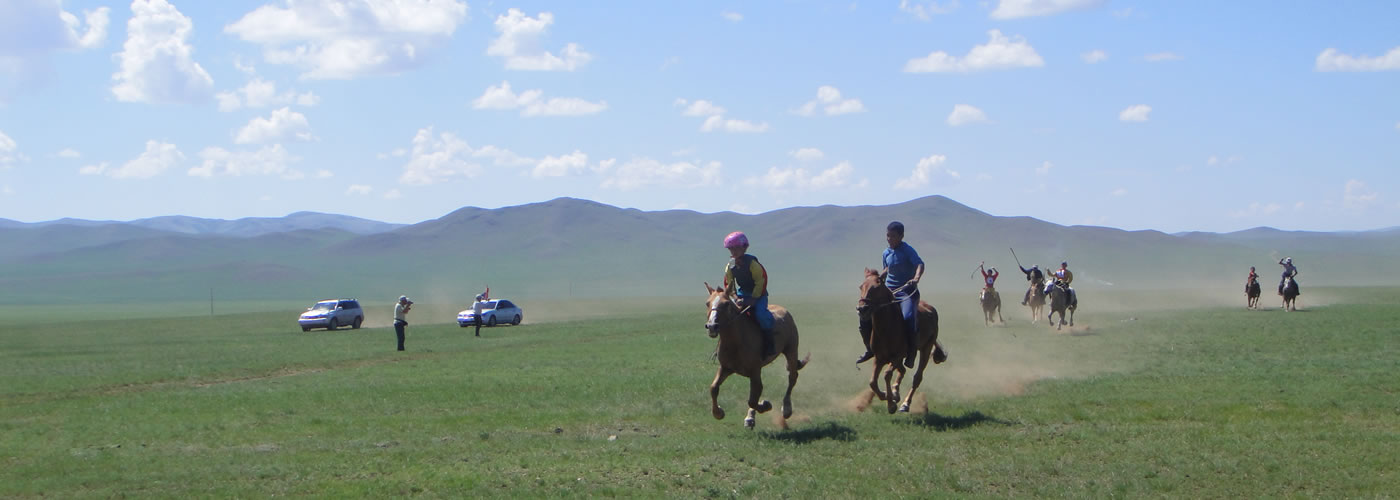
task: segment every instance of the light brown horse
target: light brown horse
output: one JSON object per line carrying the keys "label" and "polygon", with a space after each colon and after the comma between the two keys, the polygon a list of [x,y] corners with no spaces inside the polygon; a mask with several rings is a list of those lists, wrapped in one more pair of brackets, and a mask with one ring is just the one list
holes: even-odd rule
{"label": "light brown horse", "polygon": [[1029,301],[1027,304],[1031,312],[1032,324],[1038,323],[1038,319],[1046,303],[1045,284],[1044,279],[1032,281]]}
{"label": "light brown horse", "polygon": [[[900,401],[899,388],[907,370],[902,363],[908,348],[900,302],[884,284],[884,277],[879,272],[866,268],[865,279],[860,286],[860,298],[857,305],[857,312],[864,319],[868,318],[871,325],[869,348],[874,355],[870,387],[879,399],[886,401],[889,413],[896,413],[896,401]],[[907,395],[898,405],[898,411],[908,412],[915,393],[922,382],[924,371],[931,358],[935,364],[945,362],[948,354],[937,340],[939,328],[937,310],[927,303],[920,300],[918,307],[918,337],[915,342],[919,357],[912,387]],[[886,391],[881,390],[878,381],[882,369],[888,365],[884,375]],[[892,384],[891,379],[897,370],[899,377]]]}
{"label": "light brown horse", "polygon": [[[776,359],[777,355],[763,358],[761,331],[755,320],[744,314],[723,287],[713,288],[704,283],[709,294],[706,302],[709,312],[705,326],[710,338],[719,338],[716,356],[720,365],[710,388],[713,417],[722,420],[726,414],[716,401],[722,384],[732,373],[747,377],[751,380],[747,415],[744,421],[745,427],[753,429],[756,413],[765,413],[773,408],[769,400],[760,400],[762,389],[762,368]],[[810,361],[810,354],[804,359],[798,360],[798,331],[790,313],[784,307],[770,304],[768,308],[774,318],[773,330],[775,350],[786,357],[788,376],[787,390],[783,399],[782,414],[785,419],[792,416],[791,394],[798,377],[798,372]]]}
{"label": "light brown horse", "polygon": [[995,312],[996,322],[1005,323],[1001,316],[1001,301],[999,293],[994,289],[990,289],[984,288],[980,294],[979,299],[984,315],[984,327],[993,322],[993,315]]}

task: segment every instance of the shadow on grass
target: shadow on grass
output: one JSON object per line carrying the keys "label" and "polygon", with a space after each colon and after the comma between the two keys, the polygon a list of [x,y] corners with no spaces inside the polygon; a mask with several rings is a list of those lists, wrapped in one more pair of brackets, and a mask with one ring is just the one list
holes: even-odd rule
{"label": "shadow on grass", "polygon": [[905,424],[922,426],[940,432],[964,429],[984,424],[993,424],[1005,426],[1010,426],[1014,423],[988,416],[979,411],[972,411],[956,417],[946,416],[931,412],[926,413],[920,418],[904,421]]}
{"label": "shadow on grass", "polygon": [[766,431],[761,433],[762,437],[779,441],[790,442],[796,444],[806,444],[816,441],[827,439],[837,441],[855,441],[858,433],[852,428],[833,422],[828,422],[817,426],[787,431]]}

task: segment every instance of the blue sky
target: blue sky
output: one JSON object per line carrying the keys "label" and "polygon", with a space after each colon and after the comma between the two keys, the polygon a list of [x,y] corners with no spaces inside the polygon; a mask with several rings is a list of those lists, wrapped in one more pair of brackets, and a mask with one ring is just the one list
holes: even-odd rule
{"label": "blue sky", "polygon": [[483,3],[458,0],[66,1],[0,1],[0,217],[30,222],[66,217],[125,220],[169,214],[229,219],[319,210],[405,224],[436,218],[462,206],[499,207],[572,196],[624,207],[755,213],[793,206],[889,204],[938,193],[994,215],[1027,215],[1062,224],[1091,224],[1133,229],[1230,231],[1265,225],[1287,229],[1356,230],[1400,226],[1400,2],[1349,2],[1038,0]]}

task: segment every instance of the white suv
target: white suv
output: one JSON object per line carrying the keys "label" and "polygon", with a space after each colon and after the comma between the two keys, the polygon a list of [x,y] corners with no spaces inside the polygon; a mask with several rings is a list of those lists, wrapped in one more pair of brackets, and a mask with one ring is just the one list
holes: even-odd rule
{"label": "white suv", "polygon": [[335,330],[341,326],[350,326],[355,329],[361,328],[364,318],[363,311],[357,300],[353,299],[322,300],[300,315],[298,322],[304,332],[314,328],[325,328],[329,330]]}

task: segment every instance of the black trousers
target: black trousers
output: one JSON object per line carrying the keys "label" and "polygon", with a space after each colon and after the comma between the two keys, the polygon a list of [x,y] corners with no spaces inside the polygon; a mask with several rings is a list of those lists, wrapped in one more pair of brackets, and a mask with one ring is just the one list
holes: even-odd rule
{"label": "black trousers", "polygon": [[475,336],[480,337],[480,330],[482,325],[482,321],[480,315],[476,316],[474,321],[475,327]]}
{"label": "black trousers", "polygon": [[404,346],[405,338],[405,330],[407,323],[402,321],[395,321],[394,326],[397,337],[397,350],[401,351],[405,350]]}

